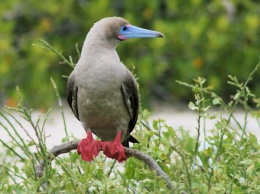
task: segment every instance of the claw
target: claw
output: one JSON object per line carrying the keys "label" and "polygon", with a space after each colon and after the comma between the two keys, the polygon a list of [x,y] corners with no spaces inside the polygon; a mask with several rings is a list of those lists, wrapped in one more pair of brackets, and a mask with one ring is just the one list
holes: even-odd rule
{"label": "claw", "polygon": [[116,136],[115,140],[112,142],[103,142],[103,144],[102,149],[104,154],[109,158],[115,159],[119,162],[121,162],[127,159],[125,153],[124,148],[120,141],[122,133],[123,132],[119,131]]}
{"label": "claw", "polygon": [[99,141],[94,140],[91,132],[87,132],[87,138],[81,140],[78,145],[77,150],[78,154],[81,155],[82,159],[89,162],[93,160],[99,154],[100,150],[103,150],[104,155],[105,155],[109,158],[115,159],[119,162],[125,161],[127,159],[125,153],[124,148],[120,141],[122,133],[123,132],[119,131],[116,136],[115,140],[113,142]]}
{"label": "claw", "polygon": [[78,145],[77,150],[78,154],[82,156],[80,157],[84,160],[89,162],[93,160],[97,156],[99,152],[102,148],[99,142],[99,141],[94,140],[91,132],[87,132],[87,138],[81,140]]}

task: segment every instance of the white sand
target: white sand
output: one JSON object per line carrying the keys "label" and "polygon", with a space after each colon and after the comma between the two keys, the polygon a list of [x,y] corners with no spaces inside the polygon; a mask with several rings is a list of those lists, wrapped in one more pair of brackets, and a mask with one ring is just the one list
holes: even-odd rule
{"label": "white sand", "polygon": [[[196,112],[189,109],[188,106],[181,106],[181,108],[175,108],[174,105],[153,104],[153,113],[151,116],[151,120],[160,118],[165,120],[167,124],[171,126],[175,129],[178,129],[181,125],[186,130],[190,131],[192,135],[196,135],[197,117]],[[58,109],[54,109],[51,113],[48,118],[50,119],[46,123],[45,130],[48,137],[46,142],[48,147],[51,148],[55,145],[61,144],[62,140],[65,136],[64,126],[61,113]],[[68,128],[68,134],[74,136],[78,139],[82,139],[86,136],[85,132],[79,121],[75,117],[70,109],[66,103],[64,103],[64,112],[66,120],[67,130]],[[252,133],[256,135],[260,139],[260,128],[255,118],[251,118],[250,114],[247,123],[247,129]],[[16,113],[15,117],[22,123],[28,133],[34,138],[36,138],[36,136],[32,126],[18,115]],[[30,139],[26,133],[22,130],[20,126],[13,122],[14,125],[18,132],[25,140],[29,141]],[[11,139],[9,135],[5,132],[0,125],[0,138],[6,142]],[[244,112],[239,112],[235,114],[236,119],[244,126]],[[216,120],[206,120],[206,130],[211,130],[216,122]],[[41,112],[34,111],[33,114],[33,120],[36,121],[41,114],[42,116],[42,121],[44,117]],[[0,122],[4,123],[9,129],[10,127],[4,119],[0,116]],[[233,121],[232,125],[236,126]]]}

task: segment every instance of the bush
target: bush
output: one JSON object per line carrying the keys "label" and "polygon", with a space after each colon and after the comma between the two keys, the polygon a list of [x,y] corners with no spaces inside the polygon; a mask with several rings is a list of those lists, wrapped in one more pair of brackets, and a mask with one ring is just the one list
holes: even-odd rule
{"label": "bush", "polygon": [[[179,81],[180,84],[191,88],[195,95],[195,102],[189,102],[189,108],[197,112],[198,127],[196,127],[197,135],[193,137],[181,127],[178,129],[174,129],[161,120],[154,120],[151,124],[148,120],[148,112],[143,110],[134,132],[141,143],[132,147],[150,155],[169,176],[174,187],[175,193],[259,193],[260,159],[259,154],[260,146],[256,136],[247,132],[247,116],[253,112],[259,125],[260,116],[260,100],[250,90],[248,86],[260,65],[260,62],[243,83],[233,76],[229,76],[229,84],[237,90],[228,104],[205,85],[206,79],[198,77],[192,85]],[[0,136],[0,141],[7,151],[6,155],[11,162],[3,159],[0,170],[0,191],[4,193],[53,193],[57,192],[66,193],[174,193],[167,189],[163,181],[147,168],[145,164],[133,158],[128,159],[124,164],[118,164],[102,156],[97,157],[93,163],[88,163],[81,160],[76,152],[71,152],[61,157],[54,158],[51,164],[45,142],[46,138],[44,127],[45,122],[48,117],[48,112],[40,123],[41,118],[35,121],[32,120],[32,111],[27,110],[18,89],[19,99],[18,108],[6,108],[0,112],[1,126],[2,130],[9,134],[11,141],[6,143]],[[16,124],[26,133],[26,128],[21,124],[15,113],[19,113],[33,128],[37,138],[30,138],[31,134],[27,134],[31,141],[27,142],[21,136]],[[234,113],[238,105],[242,105],[244,113],[244,122],[238,121]],[[205,120],[213,118],[217,119],[214,128],[209,132],[206,125],[203,129],[202,124]],[[42,159],[46,170],[41,178],[37,177],[37,171],[36,166]],[[217,114],[210,112],[208,104],[216,108],[220,108],[221,112]],[[249,101],[255,103],[255,109],[250,109]],[[66,136],[64,140],[65,142],[74,138]],[[236,124],[231,126],[231,121]],[[37,151],[32,152],[32,148]],[[63,120],[63,114],[61,110]]]}

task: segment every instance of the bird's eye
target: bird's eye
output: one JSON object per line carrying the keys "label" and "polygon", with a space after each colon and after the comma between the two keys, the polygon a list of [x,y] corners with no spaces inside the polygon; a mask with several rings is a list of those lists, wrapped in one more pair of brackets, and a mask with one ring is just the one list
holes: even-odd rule
{"label": "bird's eye", "polygon": [[126,25],[125,27],[124,25],[122,29],[124,30],[122,31],[124,31],[128,30],[127,29]]}

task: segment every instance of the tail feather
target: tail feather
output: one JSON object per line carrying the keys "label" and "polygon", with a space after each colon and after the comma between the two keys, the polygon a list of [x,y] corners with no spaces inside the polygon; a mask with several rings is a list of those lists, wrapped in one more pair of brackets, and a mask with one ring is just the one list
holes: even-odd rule
{"label": "tail feather", "polygon": [[139,143],[139,141],[132,136],[130,134],[130,137],[123,142],[122,145],[125,147],[129,147],[129,142],[134,143]]}

